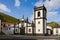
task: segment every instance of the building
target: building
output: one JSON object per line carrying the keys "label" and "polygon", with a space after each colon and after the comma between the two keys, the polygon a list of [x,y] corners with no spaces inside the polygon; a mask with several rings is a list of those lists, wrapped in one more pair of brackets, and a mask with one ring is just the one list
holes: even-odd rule
{"label": "building", "polygon": [[47,30],[46,28],[47,31],[47,35],[52,35],[54,33],[52,32],[53,30],[51,26],[47,26]]}
{"label": "building", "polygon": [[53,35],[60,35],[60,27],[53,27]]}
{"label": "building", "polygon": [[34,10],[34,20],[31,24],[28,20],[28,18],[26,19],[25,20],[23,15],[23,17],[20,21],[19,25],[20,33],[21,34],[30,34],[41,35],[45,35],[47,33],[46,30],[46,24],[47,20],[46,15],[47,11],[44,5],[40,7],[35,7]]}
{"label": "building", "polygon": [[46,13],[47,15],[47,11],[44,5],[43,6],[37,7],[34,8],[34,19],[31,24],[31,22],[29,22],[28,18],[28,16],[25,20],[23,15],[22,19],[19,20],[20,22],[16,24],[14,24],[6,22],[2,22],[2,27],[4,27],[3,30],[5,31],[2,31],[6,33],[4,34],[14,34],[27,35],[46,35],[46,34],[50,35],[51,33],[51,31],[50,26],[48,29],[47,24],[47,20],[46,15],[47,17]]}
{"label": "building", "polygon": [[20,34],[32,34],[33,32],[32,30],[33,26],[32,28],[32,23],[29,22],[27,17],[27,19],[24,19],[24,15],[22,19],[21,19],[19,24]]}
{"label": "building", "polygon": [[37,34],[41,35],[39,34],[44,35],[46,34],[46,24],[47,20],[46,15],[47,11],[44,5],[43,6],[35,8],[34,9],[34,17],[35,29],[34,33]]}

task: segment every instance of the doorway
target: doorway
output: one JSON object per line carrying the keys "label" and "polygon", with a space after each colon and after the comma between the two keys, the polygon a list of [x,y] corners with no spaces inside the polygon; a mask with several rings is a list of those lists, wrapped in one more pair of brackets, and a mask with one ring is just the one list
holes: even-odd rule
{"label": "doorway", "polygon": [[20,34],[23,35],[25,34],[25,27],[21,27],[23,28],[20,28]]}

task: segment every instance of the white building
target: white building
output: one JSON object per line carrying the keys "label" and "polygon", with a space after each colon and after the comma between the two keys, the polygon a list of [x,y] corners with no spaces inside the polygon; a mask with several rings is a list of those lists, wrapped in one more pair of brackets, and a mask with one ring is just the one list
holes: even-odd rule
{"label": "white building", "polygon": [[27,19],[24,19],[24,16],[20,21],[19,25],[20,33],[21,34],[32,34],[33,33],[32,28],[33,28],[32,23],[29,22],[27,17]]}
{"label": "white building", "polygon": [[60,35],[60,27],[53,27],[53,35]]}
{"label": "white building", "polygon": [[52,30],[53,30],[51,26],[47,26],[47,35],[52,35]]}
{"label": "white building", "polygon": [[46,15],[47,11],[44,5],[43,6],[35,8],[34,9],[34,18],[35,28],[34,33],[36,34],[38,34],[41,35],[39,34],[44,35],[46,34],[46,24],[47,20]]}
{"label": "white building", "polygon": [[41,35],[45,35],[47,33],[46,30],[46,24],[47,20],[46,15],[47,11],[44,5],[43,6],[34,8],[34,20],[31,24],[28,20],[28,18],[26,19],[24,19],[24,16],[20,21],[19,25],[20,31],[20,35],[21,33],[24,34],[32,34]]}
{"label": "white building", "polygon": [[[21,34],[21,35],[51,35],[52,33],[53,35],[60,35],[60,27],[54,27],[52,28],[51,26],[47,26],[47,18],[46,17],[47,16],[46,14],[47,14],[47,11],[44,5],[40,7],[36,7],[34,8],[34,19],[33,22],[31,23],[28,21],[28,18],[27,19],[24,19],[24,15],[18,24],[12,24],[13,23],[1,22],[1,20],[0,20],[0,31],[1,31],[1,26],[3,29],[2,30],[5,34]],[[2,23],[4,23],[2,24]],[[2,26],[3,25],[3,26]],[[5,26],[6,25],[6,26]],[[4,26],[5,26],[5,27]]]}
{"label": "white building", "polygon": [[1,18],[0,20],[0,33],[1,31]]}
{"label": "white building", "polygon": [[47,11],[44,5],[40,7],[35,7],[34,10],[34,19],[32,23],[29,22],[27,17],[27,19],[24,19],[24,15],[22,18],[19,23],[15,25],[15,29],[13,26],[8,26],[7,29],[8,27],[7,31],[11,33],[9,34],[13,34],[15,31],[15,33],[24,34],[28,34],[33,35],[31,34],[40,35],[45,35],[47,32],[46,28],[47,29],[46,25],[47,21],[46,15]]}

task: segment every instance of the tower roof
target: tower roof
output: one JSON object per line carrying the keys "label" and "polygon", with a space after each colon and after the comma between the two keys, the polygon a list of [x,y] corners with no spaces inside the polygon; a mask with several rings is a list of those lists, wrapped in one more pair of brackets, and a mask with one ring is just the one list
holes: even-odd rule
{"label": "tower roof", "polygon": [[23,14],[22,19],[24,19],[24,15]]}
{"label": "tower roof", "polygon": [[26,22],[28,22],[28,18],[27,16]]}
{"label": "tower roof", "polygon": [[22,17],[22,21],[26,20],[24,18],[24,14]]}
{"label": "tower roof", "polygon": [[43,6],[37,7],[34,8],[35,12],[37,10],[45,10],[46,12],[46,9],[43,3]]}

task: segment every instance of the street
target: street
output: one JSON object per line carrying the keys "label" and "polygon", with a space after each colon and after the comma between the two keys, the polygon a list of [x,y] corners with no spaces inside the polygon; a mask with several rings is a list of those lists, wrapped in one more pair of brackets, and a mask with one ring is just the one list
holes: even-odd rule
{"label": "street", "polygon": [[26,36],[22,35],[0,35],[0,40],[7,40],[5,39],[12,40],[59,40],[60,38],[60,36],[30,36],[24,35]]}

